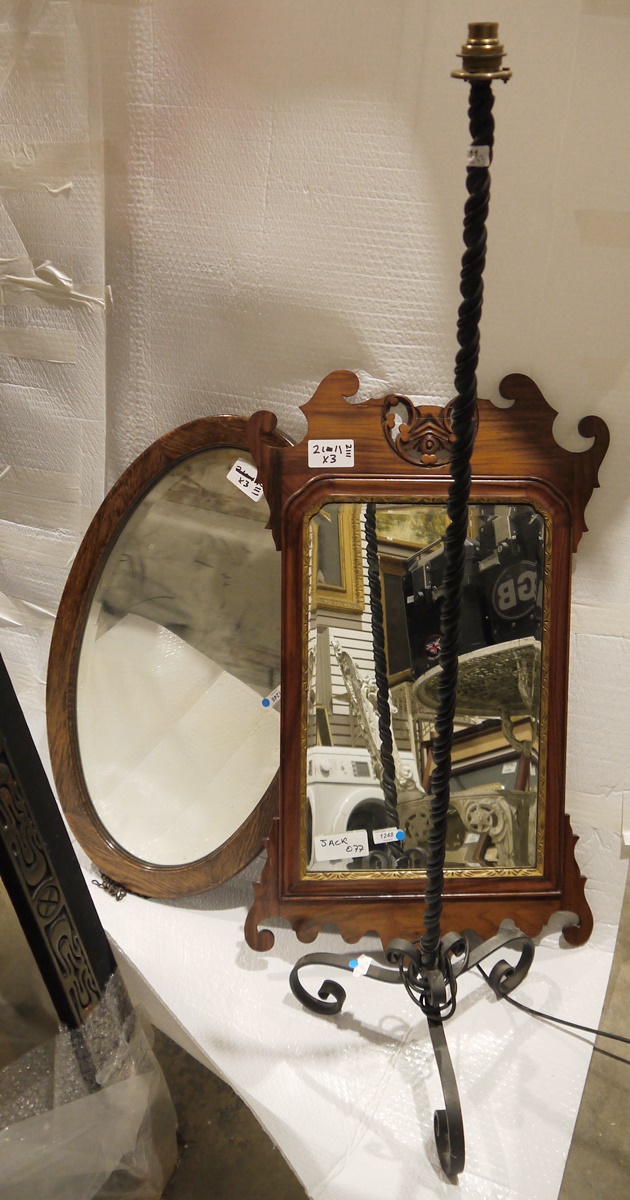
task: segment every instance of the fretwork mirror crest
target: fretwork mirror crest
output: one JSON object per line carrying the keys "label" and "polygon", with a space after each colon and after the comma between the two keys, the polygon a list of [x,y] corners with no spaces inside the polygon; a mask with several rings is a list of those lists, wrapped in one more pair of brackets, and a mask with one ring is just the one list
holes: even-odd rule
{"label": "fretwork mirror crest", "polygon": [[247,443],[247,420],[229,416],[202,418],[175,429],[147,448],[114,485],[95,517],[78,551],[60,605],[50,653],[47,708],[51,760],[61,803],[74,834],[102,872],[123,887],[147,896],[174,897],[207,890],[233,876],[258,853],[278,804],[279,716],[269,698],[280,679],[280,565],[267,524],[269,512],[259,489],[252,494],[256,473]]}
{"label": "fretwork mirror crest", "polygon": [[[274,939],[265,922],[278,916],[289,920],[301,941],[311,941],[326,923],[334,923],[348,942],[374,930],[386,945],[393,936],[414,939],[421,934],[428,817],[427,794],[437,693],[443,540],[452,438],[449,407],[419,407],[399,395],[350,404],[359,384],[355,375],[340,370],[327,376],[304,407],[309,432],[298,445],[278,446],[275,415],[258,412],[249,421],[249,442],[269,504],[271,529],[283,560],[280,818],[273,821],[266,864],[245,929],[250,946],[268,950]],[[607,427],[597,416],[581,420],[578,431],[593,442],[581,453],[560,448],[551,431],[556,414],[530,378],[511,374],[501,383],[501,396],[515,402],[505,409],[479,399],[471,488],[444,904],[444,923],[453,928],[471,926],[487,937],[509,916],[526,934],[537,934],[554,912],[568,913],[564,933],[574,945],[586,941],[593,927],[564,804],[571,561],[585,528],[584,513],[609,441]],[[383,741],[390,731],[397,793],[394,815],[383,794]],[[381,629],[390,713],[385,721],[378,704],[377,630]]]}

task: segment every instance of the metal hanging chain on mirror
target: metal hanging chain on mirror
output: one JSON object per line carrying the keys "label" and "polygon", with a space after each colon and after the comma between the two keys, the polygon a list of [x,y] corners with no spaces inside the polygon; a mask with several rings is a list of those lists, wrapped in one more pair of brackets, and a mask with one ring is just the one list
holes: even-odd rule
{"label": "metal hanging chain on mirror", "polygon": [[[427,1018],[446,1106],[434,1114],[435,1140],[441,1167],[453,1179],[465,1168],[465,1146],[461,1104],[442,1023],[455,1012],[458,977],[488,957],[508,947],[521,953],[515,966],[500,958],[488,977],[497,998],[506,997],[525,977],[533,960],[534,944],[510,921],[504,921],[496,935],[484,941],[472,930],[440,936],[453,730],[457,690],[459,634],[471,472],[470,466],[475,433],[480,322],[482,303],[490,181],[488,170],[492,157],[494,131],[492,81],[509,79],[511,72],[501,66],[504,51],[498,40],[498,26],[493,23],[470,24],[468,42],[462,48],[463,68],[452,75],[471,83],[469,111],[471,141],[467,172],[467,198],[464,216],[464,239],[457,334],[459,349],[456,359],[452,426],[456,437],[447,506],[449,523],[445,539],[444,596],[441,615],[440,677],[434,753],[435,766],[431,780],[432,799],[423,934],[417,943],[394,939],[387,948],[385,964],[379,965],[372,956],[367,967],[349,954],[302,956],[291,972],[290,985],[294,995],[311,1011],[333,1015],[341,1010],[346,993],[337,981],[325,979],[315,999],[299,980],[299,971],[307,965],[324,964],[347,970],[359,970],[369,978],[403,984],[410,998],[421,1008]],[[374,505],[367,504],[366,536],[383,763],[383,786],[388,814],[397,801],[385,789],[385,764],[392,745]]]}

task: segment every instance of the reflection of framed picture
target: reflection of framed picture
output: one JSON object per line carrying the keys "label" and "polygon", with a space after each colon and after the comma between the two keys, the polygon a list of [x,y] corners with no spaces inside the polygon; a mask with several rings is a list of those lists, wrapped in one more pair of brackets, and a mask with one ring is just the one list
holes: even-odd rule
{"label": "reflection of framed picture", "polygon": [[405,560],[392,554],[388,555],[380,551],[379,558],[388,679],[390,686],[412,678],[411,667],[411,657],[408,638],[404,596],[402,587],[405,570]]}
{"label": "reflection of framed picture", "polygon": [[312,518],[313,542],[313,559],[316,564],[315,583],[313,590],[313,607],[317,609],[329,609],[357,613],[363,612],[365,606],[363,580],[363,558],[361,550],[360,514],[362,506],[346,503],[328,503]]}
{"label": "reflection of framed picture", "polygon": [[387,542],[397,546],[403,546],[418,549],[424,548],[444,536],[448,522],[445,503],[433,504],[400,505],[378,508],[376,519],[377,535],[379,542]]}
{"label": "reflection of framed picture", "polygon": [[316,745],[333,746],[333,741],[328,711],[324,705],[316,705]]}
{"label": "reflection of framed picture", "polygon": [[[456,792],[474,787],[500,783],[505,787],[523,791],[537,789],[538,749],[536,740],[532,741],[534,732],[529,718],[523,718],[512,725],[513,737],[525,745],[532,744],[531,755],[521,753],[507,741],[500,720],[490,719],[479,725],[456,731],[453,738],[451,774],[451,791]],[[433,744],[427,747],[425,773],[422,785],[429,791],[429,779],[434,766],[433,757]]]}

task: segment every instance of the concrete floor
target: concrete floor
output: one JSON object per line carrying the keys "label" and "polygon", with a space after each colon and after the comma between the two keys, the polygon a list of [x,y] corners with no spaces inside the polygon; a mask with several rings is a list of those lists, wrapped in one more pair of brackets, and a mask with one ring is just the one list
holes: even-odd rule
{"label": "concrete floor", "polygon": [[[249,1200],[300,1200],[307,1194],[244,1104],[234,1094],[232,1090],[162,1034],[156,1034],[155,1051],[165,1073],[178,1114],[183,1142],[178,1166],[165,1191],[163,1200],[208,1200],[208,1179],[212,1179],[212,1200],[234,1200],[234,1196],[247,1196]],[[630,1046],[599,1038],[594,1051],[558,1200],[626,1200],[630,1194]],[[630,878],[629,874],[616,949],[600,1028],[630,1036]],[[565,1037],[580,1036],[577,1032],[567,1031]]]}
{"label": "concrete floor", "polygon": [[256,1200],[303,1200],[306,1193],[280,1153],[273,1145],[253,1115],[227,1084],[215,1076],[163,1034],[157,1031],[154,1050],[161,1065],[175,1105],[179,1123],[180,1153],[178,1165],[163,1194],[163,1200],[206,1200],[211,1193],[213,1200],[234,1200],[238,1197]]}
{"label": "concrete floor", "polygon": [[[598,1038],[594,1049],[558,1200],[625,1200],[630,1194],[630,1045]],[[619,931],[607,993],[599,1028],[630,1037],[630,875],[629,871]]]}

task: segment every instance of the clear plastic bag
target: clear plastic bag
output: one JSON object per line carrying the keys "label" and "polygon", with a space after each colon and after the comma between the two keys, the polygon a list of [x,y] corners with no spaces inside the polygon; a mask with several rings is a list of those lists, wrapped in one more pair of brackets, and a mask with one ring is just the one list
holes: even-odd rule
{"label": "clear plastic bag", "polygon": [[138,1012],[132,1009],[120,977],[116,973],[82,1030],[62,1030],[54,1040],[27,1052],[0,1072],[0,1197],[9,1200],[121,1200],[158,1200],[176,1163],[176,1116],[167,1086]]}

